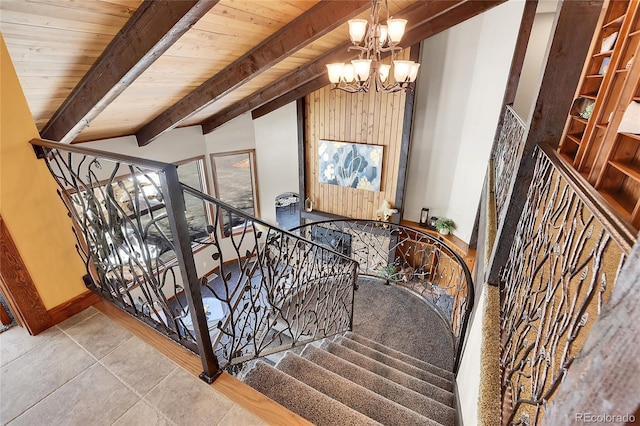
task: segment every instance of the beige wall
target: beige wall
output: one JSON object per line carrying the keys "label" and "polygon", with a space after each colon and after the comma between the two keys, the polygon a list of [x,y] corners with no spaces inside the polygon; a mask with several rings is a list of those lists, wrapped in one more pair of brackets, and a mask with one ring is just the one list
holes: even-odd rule
{"label": "beige wall", "polygon": [[2,38],[0,62],[1,67],[0,138],[0,211],[46,308],[50,309],[86,291],[81,278],[87,272],[75,249],[75,240],[66,211],[56,192],[56,185],[43,161],[37,160],[28,141],[39,136],[3,39]]}

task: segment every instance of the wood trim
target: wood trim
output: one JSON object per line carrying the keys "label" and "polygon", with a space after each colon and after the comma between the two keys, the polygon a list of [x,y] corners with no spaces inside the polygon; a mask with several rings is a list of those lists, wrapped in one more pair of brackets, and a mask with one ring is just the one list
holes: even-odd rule
{"label": "wood trim", "polygon": [[0,320],[1,324],[6,326],[7,325],[11,324],[12,321],[11,318],[4,305],[0,305]]}
{"label": "wood trim", "polygon": [[503,115],[505,110],[504,106],[508,105],[512,105],[515,99],[525,58],[531,33],[535,18],[538,0],[526,0],[514,53],[512,59],[506,91],[504,96],[502,113]]}
{"label": "wood trim", "polygon": [[[415,91],[411,90],[406,93],[402,128],[400,152],[399,153],[398,176],[397,174],[395,197],[393,207],[400,213],[392,216],[392,221],[398,224],[403,216],[405,188],[408,177],[408,159],[410,151],[411,133],[413,122],[415,98]],[[421,55],[421,43],[416,43],[410,47],[410,55],[409,59],[418,63]]]}
{"label": "wood trim", "polygon": [[52,325],[60,323],[74,315],[95,304],[101,300],[101,297],[97,294],[91,291],[86,291],[68,301],[61,304],[53,308],[48,311],[52,321]]}
{"label": "wood trim", "polygon": [[508,258],[517,226],[527,198],[527,191],[521,189],[529,187],[533,173],[535,161],[533,154],[535,147],[542,142],[548,142],[557,146],[562,134],[578,81],[582,72],[582,66],[590,46],[592,37],[602,9],[602,0],[595,0],[590,2],[574,1],[565,1],[560,4],[552,30],[554,37],[547,52],[546,63],[535,106],[516,171],[509,191],[508,202],[501,227],[497,232],[494,248],[488,268],[487,281],[491,284],[499,283],[500,271]]}
{"label": "wood trim", "polygon": [[[210,154],[210,163],[212,175],[212,179],[214,186],[214,197],[220,200],[219,190],[219,186],[216,168],[215,159],[217,157],[222,157],[230,155],[248,154],[250,162],[251,181],[253,186],[254,208],[254,216],[260,219],[260,202],[258,182],[258,176],[256,154],[256,149],[242,149],[244,150],[239,150],[220,152]],[[221,214],[219,218],[220,223],[218,225],[222,231],[223,229],[223,218]],[[227,238],[228,236],[222,235],[222,238]],[[232,233],[236,235],[238,231]]]}
{"label": "wood trim", "polygon": [[[250,412],[272,425],[311,425],[311,423],[260,393],[227,373],[223,372],[210,386]],[[192,374],[198,378],[202,370],[202,365],[200,359],[197,355],[157,332],[145,324],[105,301],[101,300],[95,306],[98,310],[118,324],[147,343]]]}
{"label": "wood trim", "polygon": [[320,2],[222,70],[136,132],[139,147],[146,145],[163,133],[177,126],[189,117],[227,94],[236,87],[246,83],[281,60],[328,33],[352,17],[363,11],[371,4],[368,0],[353,0],[336,2]]}
{"label": "wood trim", "polygon": [[405,220],[401,220],[400,225],[426,233],[444,241],[462,257],[467,265],[468,269],[473,272],[476,260],[476,250],[470,247],[462,240],[453,234],[443,235],[432,229],[422,227],[416,222]]}
{"label": "wood trim", "polygon": [[306,113],[305,98],[300,98],[296,101],[297,121],[298,149],[298,156],[299,196],[300,204],[299,213],[301,219],[301,214],[304,210],[306,195],[306,164],[305,160],[306,156],[306,146],[305,142],[306,138]]}
{"label": "wood trim", "polygon": [[5,221],[0,215],[0,288],[17,322],[28,330],[31,335],[36,335],[52,326],[53,322],[42,301],[31,277],[12,238]]}
{"label": "wood trim", "polygon": [[611,206],[600,193],[585,180],[582,175],[557,152],[554,147],[548,144],[540,144],[539,148],[543,151],[559,172],[567,181],[576,193],[580,195],[580,198],[625,253],[629,255],[637,238],[637,232],[632,225],[619,215],[618,211]]}
{"label": "wood trim", "polygon": [[70,142],[123,91],[220,0],[184,0],[180,1],[158,0],[143,2],[114,38],[89,70],[65,100],[42,130],[42,138],[65,142]]}

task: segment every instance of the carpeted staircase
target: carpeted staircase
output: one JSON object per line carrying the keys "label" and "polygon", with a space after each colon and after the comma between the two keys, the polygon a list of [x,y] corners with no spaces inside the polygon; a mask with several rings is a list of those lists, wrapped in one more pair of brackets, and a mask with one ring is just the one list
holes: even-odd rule
{"label": "carpeted staircase", "polygon": [[352,332],[348,332],[343,335],[306,346],[299,354],[289,350],[274,366],[264,361],[258,361],[244,376],[243,381],[270,398],[317,425],[454,425],[455,419],[453,388],[454,374],[449,371],[410,356]]}

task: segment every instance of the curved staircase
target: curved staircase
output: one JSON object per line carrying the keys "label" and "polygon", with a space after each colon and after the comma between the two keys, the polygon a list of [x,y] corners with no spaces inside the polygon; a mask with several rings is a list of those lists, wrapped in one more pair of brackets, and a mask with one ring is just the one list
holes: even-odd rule
{"label": "curved staircase", "polygon": [[455,421],[453,386],[454,376],[452,372],[405,354],[355,333],[348,333],[308,345],[298,354],[294,350],[288,351],[274,366],[267,361],[258,361],[245,375],[243,381],[270,398],[317,425],[454,425]]}

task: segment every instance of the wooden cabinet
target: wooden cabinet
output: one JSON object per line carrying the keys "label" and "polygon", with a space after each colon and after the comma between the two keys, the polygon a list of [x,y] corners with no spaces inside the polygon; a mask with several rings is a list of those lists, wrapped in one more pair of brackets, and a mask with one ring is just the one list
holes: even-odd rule
{"label": "wooden cabinet", "polygon": [[[611,0],[605,2],[597,31],[594,36],[575,97],[558,150],[562,157],[567,161],[596,189],[621,217],[636,229],[640,229],[640,135],[617,132],[630,102],[640,101],[640,60],[635,60],[640,52],[640,10],[638,1]],[[613,46],[608,46],[614,38]]]}

